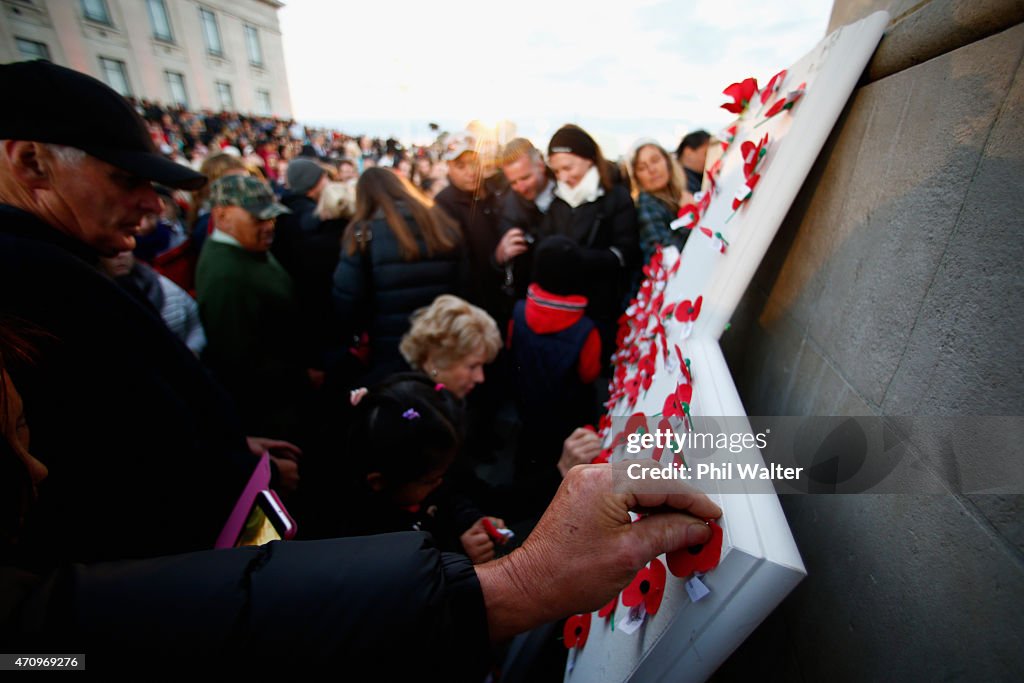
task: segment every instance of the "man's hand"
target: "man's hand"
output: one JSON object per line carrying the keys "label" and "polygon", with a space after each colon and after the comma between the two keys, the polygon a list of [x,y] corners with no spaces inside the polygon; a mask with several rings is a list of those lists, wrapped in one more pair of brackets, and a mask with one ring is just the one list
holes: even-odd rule
{"label": "man's hand", "polygon": [[[484,518],[480,518],[465,532],[460,536],[460,541],[467,555],[474,564],[480,564],[494,559],[495,553],[494,542],[485,529]],[[505,523],[500,518],[488,517],[495,528],[505,528]]]}
{"label": "man's hand", "polygon": [[601,453],[601,441],[595,432],[584,428],[577,428],[563,443],[563,449],[557,465],[559,471],[563,479],[572,467],[582,464],[588,464]]}
{"label": "man's hand", "polygon": [[[712,533],[703,520],[721,517],[721,509],[701,492],[679,481],[651,480],[628,480],[627,493],[613,493],[613,465],[576,466],[567,474],[550,506],[522,546],[507,556],[476,568],[484,597],[491,639],[496,642],[533,627],[573,614],[598,609],[629,583],[642,566],[662,553],[705,543]],[[637,509],[650,514],[632,524],[628,511]],[[656,467],[654,461],[638,461]]]}
{"label": "man's hand", "polygon": [[508,230],[502,237],[495,250],[495,259],[498,264],[503,265],[507,263],[513,258],[527,251],[529,247],[522,229],[516,227]]}

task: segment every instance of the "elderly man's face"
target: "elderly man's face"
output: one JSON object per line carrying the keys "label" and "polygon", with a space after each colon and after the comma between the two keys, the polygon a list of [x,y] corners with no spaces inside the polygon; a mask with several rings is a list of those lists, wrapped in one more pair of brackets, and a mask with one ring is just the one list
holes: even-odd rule
{"label": "elderly man's face", "polygon": [[81,161],[72,165],[54,158],[50,189],[43,200],[56,228],[90,246],[102,255],[111,256],[123,251],[134,249],[136,232],[144,216],[161,212],[160,200],[150,182],[93,157],[87,156]]}

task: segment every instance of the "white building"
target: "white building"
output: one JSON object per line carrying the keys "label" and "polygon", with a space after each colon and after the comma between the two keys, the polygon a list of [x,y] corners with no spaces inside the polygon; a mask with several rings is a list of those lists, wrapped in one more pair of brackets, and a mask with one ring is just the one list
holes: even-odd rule
{"label": "white building", "polygon": [[274,0],[39,0],[0,0],[0,63],[43,58],[99,78],[124,95],[164,103],[180,103],[191,109],[228,110],[290,118],[292,110],[277,12],[284,3]]}

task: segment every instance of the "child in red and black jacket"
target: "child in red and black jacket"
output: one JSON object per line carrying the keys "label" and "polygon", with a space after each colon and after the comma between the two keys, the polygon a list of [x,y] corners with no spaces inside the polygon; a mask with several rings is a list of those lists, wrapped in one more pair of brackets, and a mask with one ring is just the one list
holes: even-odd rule
{"label": "child in red and black jacket", "polygon": [[561,476],[556,467],[564,440],[577,428],[596,421],[597,411],[594,386],[601,370],[601,340],[594,322],[584,314],[588,299],[577,293],[583,289],[583,272],[581,255],[575,242],[566,236],[550,236],[540,241],[534,254],[534,274],[525,299],[516,302],[509,325],[508,342],[522,427],[517,450],[516,480],[535,493],[538,505],[544,506],[557,488]]}

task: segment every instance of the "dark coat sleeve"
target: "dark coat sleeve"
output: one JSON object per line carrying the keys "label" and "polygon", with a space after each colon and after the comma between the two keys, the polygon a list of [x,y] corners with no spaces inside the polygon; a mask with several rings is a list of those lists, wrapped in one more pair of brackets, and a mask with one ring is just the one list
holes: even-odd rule
{"label": "dark coat sleeve", "polygon": [[119,669],[147,662],[152,666],[195,669],[198,664],[248,669],[288,666],[299,670],[328,667],[351,667],[357,660],[378,671],[382,680],[421,679],[425,671],[436,672],[440,680],[480,680],[486,669],[489,640],[482,594],[473,567],[465,557],[438,552],[428,534],[409,532],[376,536],[303,542],[272,543],[262,547],[203,552],[141,561],[72,567],[35,580],[7,567],[0,571],[4,588],[6,642],[41,651],[87,652],[91,669]]}
{"label": "dark coat sleeve", "polygon": [[352,255],[348,253],[347,247],[343,244],[340,258],[333,275],[332,294],[338,326],[345,341],[365,324],[365,314],[366,298],[369,294],[366,282],[368,274],[364,272],[364,262],[367,258],[358,251]]}

